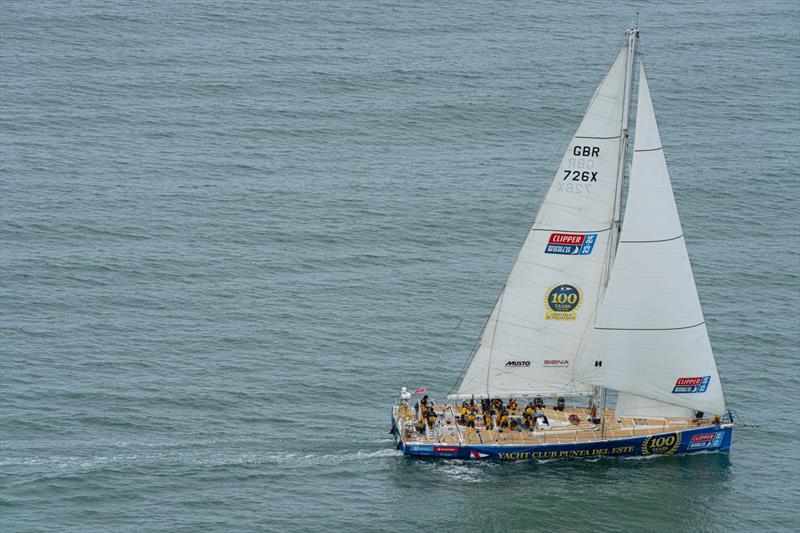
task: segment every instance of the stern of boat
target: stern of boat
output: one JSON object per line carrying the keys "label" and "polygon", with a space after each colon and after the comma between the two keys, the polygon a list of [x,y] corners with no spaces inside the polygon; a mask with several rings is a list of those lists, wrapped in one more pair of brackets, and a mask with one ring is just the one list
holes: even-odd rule
{"label": "stern of boat", "polygon": [[392,407],[390,416],[391,424],[390,434],[392,435],[395,443],[396,449],[402,449],[402,424],[398,417],[399,411],[399,404],[396,404]]}

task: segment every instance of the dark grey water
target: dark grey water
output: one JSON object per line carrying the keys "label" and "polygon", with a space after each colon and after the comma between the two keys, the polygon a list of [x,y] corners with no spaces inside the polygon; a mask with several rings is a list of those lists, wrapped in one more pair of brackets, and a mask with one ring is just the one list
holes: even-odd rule
{"label": "dark grey water", "polygon": [[[798,323],[800,99],[800,9],[796,1],[639,3],[341,2],[3,2],[0,12],[0,267],[1,357],[0,524],[3,530],[413,530],[786,530],[800,528]],[[504,465],[414,461],[397,455],[388,434],[388,409],[404,379],[441,397],[452,384],[517,252],[569,138],[637,8],[654,100],[699,289],[729,404],[762,429],[738,432],[730,455]]]}

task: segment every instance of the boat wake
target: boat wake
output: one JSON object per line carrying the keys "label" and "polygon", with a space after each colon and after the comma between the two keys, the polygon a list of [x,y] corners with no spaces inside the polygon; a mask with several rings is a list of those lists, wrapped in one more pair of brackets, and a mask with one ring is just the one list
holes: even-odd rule
{"label": "boat wake", "polygon": [[111,468],[141,467],[169,465],[174,466],[204,467],[276,465],[297,467],[369,462],[382,460],[386,458],[403,456],[401,452],[392,448],[371,451],[363,450],[346,450],[334,453],[313,453],[291,452],[260,453],[250,452],[235,453],[217,452],[212,453],[184,452],[139,453],[87,456],[9,457],[0,458],[0,466],[6,473],[39,471],[63,473],[101,470]]}

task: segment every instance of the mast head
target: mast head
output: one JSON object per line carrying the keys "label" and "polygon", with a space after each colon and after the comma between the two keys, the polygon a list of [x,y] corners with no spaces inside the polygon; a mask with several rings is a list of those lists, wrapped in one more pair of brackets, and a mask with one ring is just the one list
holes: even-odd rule
{"label": "mast head", "polygon": [[638,38],[639,34],[638,22],[639,20],[639,11],[636,11],[636,20],[634,25],[626,31],[626,34],[630,37],[634,38]]}

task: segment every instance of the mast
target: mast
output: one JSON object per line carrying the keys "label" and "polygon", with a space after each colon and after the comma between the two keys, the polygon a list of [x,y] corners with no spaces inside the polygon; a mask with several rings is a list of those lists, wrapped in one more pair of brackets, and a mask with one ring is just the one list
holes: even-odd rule
{"label": "mast", "polygon": [[611,266],[615,257],[621,228],[621,204],[629,135],[630,112],[632,99],[632,89],[636,49],[639,33],[638,26],[627,30],[628,42],[628,48],[623,107],[621,136],[614,214],[610,252],[610,259],[606,282],[610,276]]}
{"label": "mast", "polygon": [[[604,285],[607,286],[611,273],[611,269],[616,255],[621,227],[621,204],[629,135],[630,112],[632,100],[632,90],[636,50],[639,34],[638,25],[626,31],[628,39],[627,61],[625,75],[623,105],[620,146],[618,160],[618,170],[616,184],[616,194],[614,208],[614,213],[609,246],[609,260]],[[600,413],[601,425],[601,431],[604,436],[605,429],[605,414],[607,395],[606,387],[597,387],[595,393],[595,400]]]}

